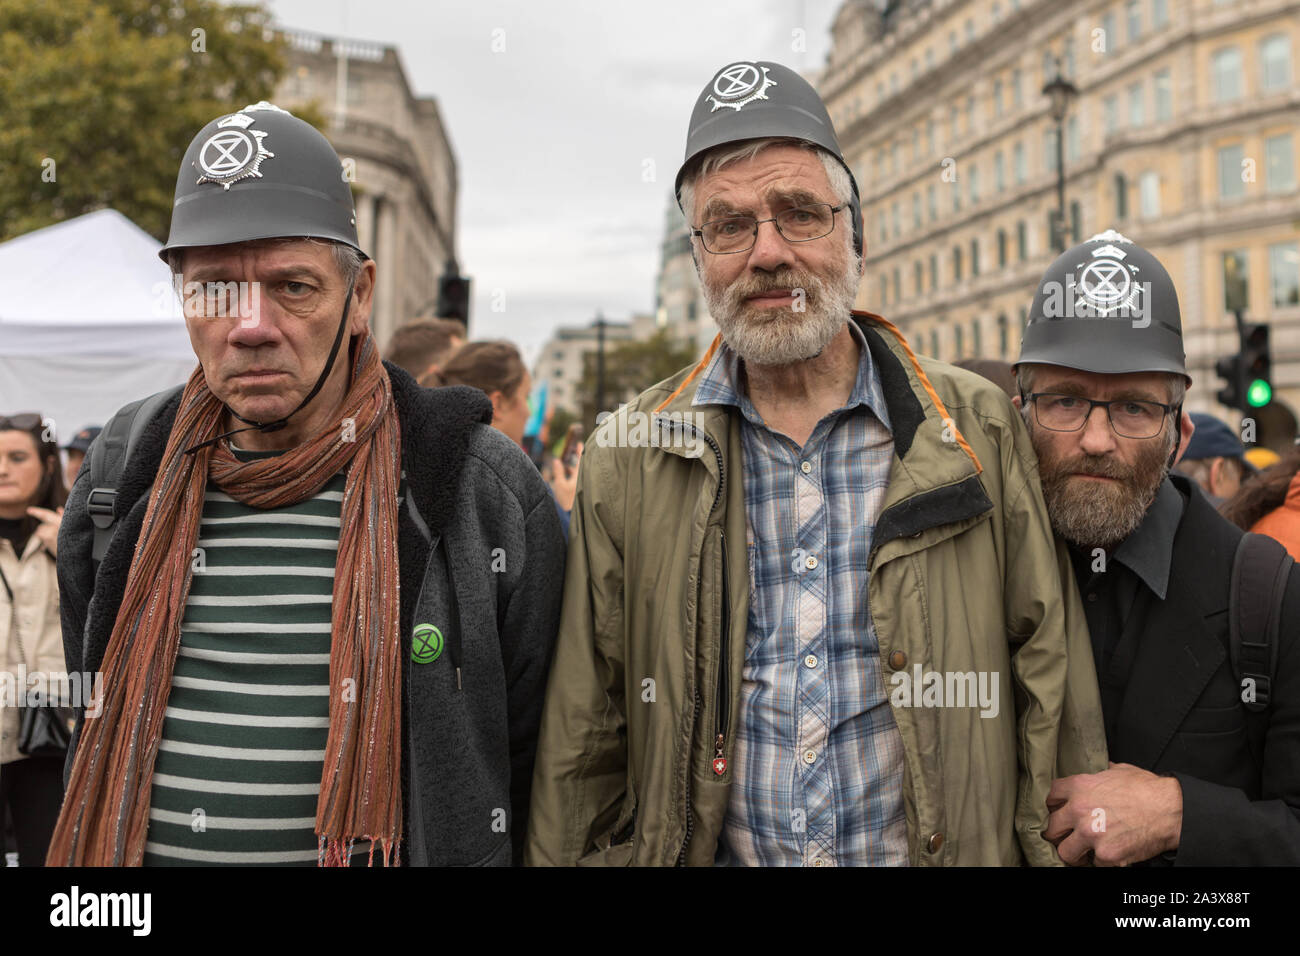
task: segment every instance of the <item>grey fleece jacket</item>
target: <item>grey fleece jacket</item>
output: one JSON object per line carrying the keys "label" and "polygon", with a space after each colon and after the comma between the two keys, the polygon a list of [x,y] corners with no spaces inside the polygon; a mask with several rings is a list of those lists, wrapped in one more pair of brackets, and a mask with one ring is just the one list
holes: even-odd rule
{"label": "grey fleece jacket", "polygon": [[[402,860],[404,865],[508,865],[521,859],[540,714],[560,607],[566,550],[554,505],[536,468],[516,445],[491,426],[491,405],[480,391],[467,388],[422,389],[399,368],[387,363],[401,428],[403,466],[409,491],[399,515],[399,545],[403,699],[402,781],[406,821]],[[93,526],[87,509],[93,445],[68,499],[60,532],[58,562],[64,647],[69,670],[99,671],[118,609],[152,486],[179,404],[179,391],[145,429],[118,482],[113,536],[97,573],[92,558]],[[429,664],[411,660],[412,629],[423,623],[435,624],[446,637],[444,652]],[[84,715],[79,712],[67,768],[78,745]]]}

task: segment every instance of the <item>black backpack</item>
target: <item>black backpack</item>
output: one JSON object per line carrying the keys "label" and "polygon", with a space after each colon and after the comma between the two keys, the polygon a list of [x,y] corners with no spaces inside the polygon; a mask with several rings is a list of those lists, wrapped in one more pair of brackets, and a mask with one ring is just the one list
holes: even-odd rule
{"label": "black backpack", "polygon": [[93,443],[86,466],[89,470],[91,487],[87,500],[87,509],[94,526],[92,557],[97,569],[106,551],[117,520],[115,509],[118,483],[144,429],[173,397],[180,393],[184,386],[179,385],[123,406],[108,422]]}
{"label": "black backpack", "polygon": [[1247,714],[1249,744],[1256,764],[1262,771],[1264,742],[1273,692],[1272,684],[1275,677],[1284,598],[1294,560],[1280,543],[1266,535],[1245,533],[1239,541],[1234,558],[1229,598],[1229,631],[1231,664],[1242,693],[1241,698]]}

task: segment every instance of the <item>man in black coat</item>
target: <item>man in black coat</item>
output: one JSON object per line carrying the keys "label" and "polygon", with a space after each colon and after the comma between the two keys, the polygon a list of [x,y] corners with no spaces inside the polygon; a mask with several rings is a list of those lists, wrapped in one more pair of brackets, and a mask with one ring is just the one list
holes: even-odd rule
{"label": "man in black coat", "polygon": [[[1194,482],[1168,472],[1185,449],[1195,427],[1181,405],[1191,377],[1186,375],[1177,297],[1170,277],[1152,255],[1111,230],[1066,252],[1049,268],[1035,297],[1017,368],[1021,407],[1038,454],[1043,490],[1055,531],[1068,541],[1089,624],[1112,764],[1105,772],[1057,779],[1048,797],[1052,811],[1046,833],[1065,862],[1123,865],[1146,861],[1188,865],[1300,864],[1300,569],[1292,567],[1265,602],[1282,611],[1271,681],[1244,676],[1232,660],[1229,609],[1234,558],[1243,532],[1219,516]],[[1260,631],[1242,636],[1247,643],[1261,640]],[[1268,702],[1258,714],[1246,704]]]}

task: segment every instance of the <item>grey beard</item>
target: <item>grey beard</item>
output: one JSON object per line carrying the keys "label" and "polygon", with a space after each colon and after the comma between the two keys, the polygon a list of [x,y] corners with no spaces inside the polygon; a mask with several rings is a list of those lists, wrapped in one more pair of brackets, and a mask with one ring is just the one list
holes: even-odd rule
{"label": "grey beard", "polygon": [[[844,274],[829,281],[808,275],[800,282],[787,283],[792,287],[805,289],[805,311],[801,313],[790,309],[756,309],[745,306],[734,286],[719,290],[702,282],[707,307],[717,323],[727,345],[746,361],[765,366],[781,366],[807,360],[821,353],[843,326],[855,303],[859,278],[855,267],[850,266]],[[772,285],[780,285],[775,275]]]}
{"label": "grey beard", "polygon": [[1131,535],[1142,522],[1159,486],[1159,480],[1149,493],[1143,494],[1125,484],[1098,488],[1070,488],[1069,477],[1043,482],[1044,497],[1053,529],[1067,541],[1086,550],[1100,547],[1109,551]]}

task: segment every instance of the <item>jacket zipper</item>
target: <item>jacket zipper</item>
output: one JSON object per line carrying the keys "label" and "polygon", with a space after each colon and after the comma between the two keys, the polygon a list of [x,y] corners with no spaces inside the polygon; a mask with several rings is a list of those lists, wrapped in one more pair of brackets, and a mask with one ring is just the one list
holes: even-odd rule
{"label": "jacket zipper", "polygon": [[[685,779],[685,834],[676,863],[677,866],[684,866],[688,847],[693,836],[694,822],[691,801],[691,766],[689,756]],[[697,437],[703,437],[713,451],[718,466],[719,482],[709,514],[716,510],[725,486],[724,462],[719,446],[711,436],[703,433],[693,425],[683,422],[680,427],[689,428]],[[725,535],[723,541],[724,622],[723,645],[726,641],[727,599],[726,590]],[[720,734],[715,735],[715,755],[721,756],[722,747],[725,742],[725,717],[721,717]],[[694,695],[694,709],[693,726],[698,727],[702,705],[697,683]],[[725,688],[725,655],[720,663],[720,682]],[[720,704],[720,711],[728,708]]]}
{"label": "jacket zipper", "polygon": [[717,699],[713,769],[718,777],[726,773],[727,765],[724,753],[729,717],[728,677],[729,665],[729,630],[730,626],[728,573],[725,531],[721,534],[722,572],[722,589],[721,634],[716,689]]}

